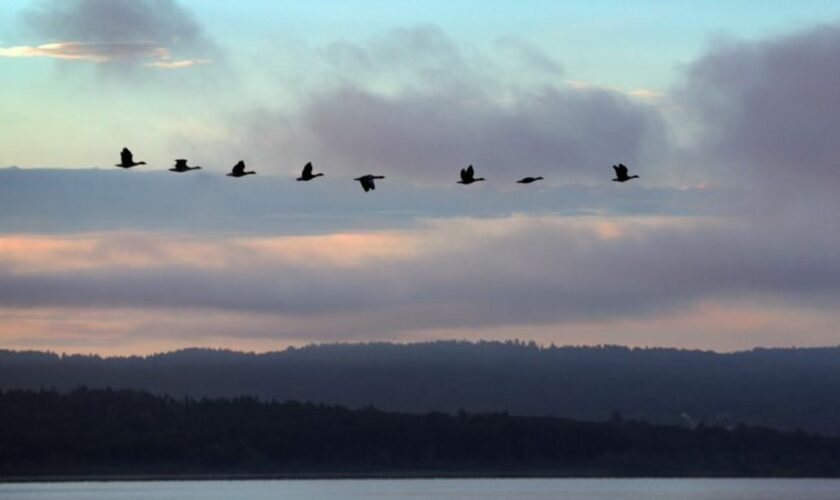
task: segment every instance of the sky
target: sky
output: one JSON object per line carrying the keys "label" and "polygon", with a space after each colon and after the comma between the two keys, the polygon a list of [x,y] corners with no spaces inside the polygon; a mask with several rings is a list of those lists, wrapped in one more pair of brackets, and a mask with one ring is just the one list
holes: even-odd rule
{"label": "sky", "polygon": [[[840,345],[840,233],[838,229],[840,140],[840,4],[833,2],[732,1],[450,2],[195,0],[0,0],[0,348],[123,355],[152,353],[192,346],[264,351],[317,342],[523,339],[545,344],[659,346],[726,351],[778,346]],[[114,166],[124,145],[148,164],[125,171]],[[625,184],[612,182],[612,165],[622,161],[641,178]],[[457,186],[459,170],[471,163],[487,182]],[[385,175],[373,193],[363,193],[353,178],[366,173]],[[306,184],[293,180],[308,160],[327,175]],[[240,159],[259,174],[236,180],[223,176]],[[185,174],[169,173],[175,157],[205,168]],[[526,187],[513,181],[527,175],[546,178]]]}

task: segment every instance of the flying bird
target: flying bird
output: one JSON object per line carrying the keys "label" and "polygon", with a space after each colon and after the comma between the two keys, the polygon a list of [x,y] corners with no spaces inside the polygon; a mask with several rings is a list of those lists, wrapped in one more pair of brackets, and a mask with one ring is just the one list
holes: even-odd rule
{"label": "flying bird", "polygon": [[458,181],[458,183],[467,185],[479,181],[484,181],[484,178],[474,178],[475,172],[473,166],[469,165],[466,169],[461,169],[460,173],[461,181]]}
{"label": "flying bird", "polygon": [[135,162],[133,158],[133,153],[129,149],[124,147],[120,154],[121,158],[121,163],[114,165],[122,168],[129,168],[140,165],[144,165],[147,163],[143,161]]}
{"label": "flying bird", "polygon": [[188,159],[176,159],[174,167],[169,169],[169,171],[180,173],[187,172],[193,170],[197,170],[202,168],[201,166],[197,166],[191,167],[187,165]]}
{"label": "flying bird", "polygon": [[639,175],[628,176],[628,168],[624,165],[620,163],[619,165],[613,165],[616,174],[616,178],[612,179],[612,181],[617,182],[626,182],[630,180],[635,178],[639,178]]}
{"label": "flying bird", "polygon": [[360,182],[361,185],[365,192],[367,192],[371,190],[375,190],[375,184],[374,179],[385,179],[385,177],[380,175],[372,175],[368,174],[355,179],[353,180]]}
{"label": "flying bird", "polygon": [[315,178],[321,176],[326,175],[322,173],[313,174],[313,166],[311,162],[308,162],[303,169],[300,177],[295,180],[300,181],[309,181]]}
{"label": "flying bird", "polygon": [[543,180],[543,177],[525,177],[515,182],[523,184],[529,184],[535,182],[539,180]]}
{"label": "flying bird", "polygon": [[233,170],[229,173],[225,175],[235,177],[243,177],[247,175],[256,175],[256,171],[245,171],[245,165],[244,161],[240,160],[232,169]]}

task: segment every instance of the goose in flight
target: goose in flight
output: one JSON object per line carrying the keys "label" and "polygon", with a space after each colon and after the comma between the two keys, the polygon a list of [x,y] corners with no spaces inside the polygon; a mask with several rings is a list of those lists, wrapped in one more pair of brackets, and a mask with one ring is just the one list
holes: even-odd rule
{"label": "goose in flight", "polygon": [[484,181],[484,178],[474,178],[475,172],[473,166],[469,165],[466,169],[461,169],[460,174],[461,179],[458,183],[467,185],[479,181]]}
{"label": "goose in flight", "polygon": [[256,175],[256,171],[245,171],[245,165],[244,161],[240,160],[232,169],[233,170],[229,173],[225,175],[235,177],[243,177],[247,175]]}
{"label": "goose in flight", "polygon": [[128,148],[124,147],[120,154],[121,158],[121,163],[115,165],[115,166],[128,169],[129,168],[140,165],[144,165],[147,163],[143,161],[135,162],[133,158],[133,154]]}
{"label": "goose in flight", "polygon": [[201,166],[197,166],[191,167],[187,165],[188,159],[176,159],[174,167],[169,169],[170,171],[180,173],[187,172],[193,170],[197,170],[202,168]]}
{"label": "goose in flight", "polygon": [[365,192],[367,192],[371,190],[375,190],[375,184],[374,179],[385,179],[385,177],[380,175],[372,175],[368,174],[355,179],[353,180],[360,182],[361,185]]}
{"label": "goose in flight", "polygon": [[620,163],[619,165],[613,165],[616,174],[616,178],[612,179],[612,181],[617,182],[625,182],[635,178],[639,178],[639,175],[628,176],[628,168],[624,165]]}
{"label": "goose in flight", "polygon": [[321,176],[325,175],[322,173],[313,174],[313,166],[311,162],[308,162],[303,169],[300,177],[295,180],[300,181],[309,181],[315,178]]}
{"label": "goose in flight", "polygon": [[535,182],[539,180],[543,180],[543,177],[539,176],[541,177],[525,177],[515,182],[525,184],[529,184]]}

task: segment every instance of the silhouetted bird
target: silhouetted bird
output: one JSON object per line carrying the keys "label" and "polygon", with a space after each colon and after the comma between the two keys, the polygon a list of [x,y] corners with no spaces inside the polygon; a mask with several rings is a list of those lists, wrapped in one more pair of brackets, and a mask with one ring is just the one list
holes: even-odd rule
{"label": "silhouetted bird", "polygon": [[521,179],[515,182],[518,182],[516,183],[529,184],[535,182],[539,180],[543,180],[543,177],[525,177]]}
{"label": "silhouetted bird", "polygon": [[203,168],[200,166],[190,167],[187,165],[188,159],[176,159],[174,167],[169,169],[170,171],[175,172],[181,173],[186,172],[193,170],[197,170]]}
{"label": "silhouetted bird", "polygon": [[484,178],[474,178],[475,172],[473,166],[469,165],[466,169],[461,169],[460,173],[461,181],[458,181],[458,183],[467,185],[479,181],[484,181]]}
{"label": "silhouetted bird", "polygon": [[628,176],[628,168],[622,164],[617,165],[613,165],[616,174],[616,178],[612,179],[612,181],[617,182],[625,182],[635,178],[639,178],[639,175]]}
{"label": "silhouetted bird", "polygon": [[236,177],[242,177],[248,175],[256,175],[256,171],[245,171],[245,162],[241,160],[233,167],[231,172],[227,174],[227,176]]}
{"label": "silhouetted bird", "polygon": [[147,163],[143,161],[137,162],[133,161],[133,155],[131,151],[127,148],[123,148],[120,154],[121,158],[121,163],[114,166],[125,168],[129,168],[140,165],[144,165]]}
{"label": "silhouetted bird", "polygon": [[313,174],[313,167],[311,162],[308,162],[303,169],[300,177],[295,180],[300,181],[309,181],[315,178],[321,176],[325,175],[322,173]]}
{"label": "silhouetted bird", "polygon": [[383,176],[372,175],[368,174],[370,175],[365,175],[361,177],[354,179],[360,183],[365,192],[367,192],[371,190],[375,190],[375,184],[374,179],[385,179],[385,177]]}

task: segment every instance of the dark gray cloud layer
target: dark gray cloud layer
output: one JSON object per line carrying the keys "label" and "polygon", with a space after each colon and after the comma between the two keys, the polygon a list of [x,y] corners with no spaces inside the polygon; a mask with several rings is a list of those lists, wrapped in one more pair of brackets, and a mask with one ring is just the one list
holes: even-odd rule
{"label": "dark gray cloud layer", "polygon": [[91,56],[113,63],[144,63],[156,65],[205,61],[218,55],[218,50],[215,44],[206,34],[191,12],[173,0],[39,0],[22,14],[23,29],[34,45],[74,42],[84,44],[73,47],[87,48]]}
{"label": "dark gray cloud layer", "polygon": [[676,98],[700,133],[692,152],[692,162],[725,180],[751,183],[782,197],[803,197],[829,193],[838,194],[840,179],[837,174],[840,157],[840,64],[840,26],[834,24],[782,37],[755,42],[735,41],[718,43],[706,54],[688,66],[684,84],[676,91]]}

